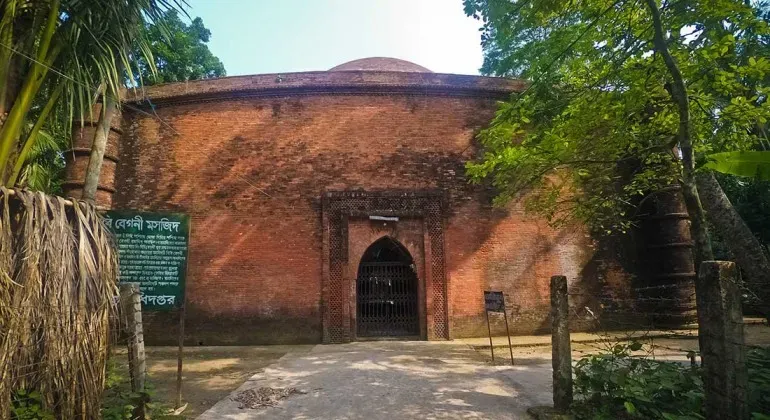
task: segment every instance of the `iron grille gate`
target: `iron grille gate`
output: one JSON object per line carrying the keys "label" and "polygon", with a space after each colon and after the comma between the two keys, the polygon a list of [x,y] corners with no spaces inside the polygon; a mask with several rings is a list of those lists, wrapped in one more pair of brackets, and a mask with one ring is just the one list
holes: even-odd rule
{"label": "iron grille gate", "polygon": [[367,262],[360,264],[357,282],[357,312],[358,336],[367,337],[396,336],[414,336],[419,335],[419,326],[417,284],[417,277],[412,267],[402,262]]}

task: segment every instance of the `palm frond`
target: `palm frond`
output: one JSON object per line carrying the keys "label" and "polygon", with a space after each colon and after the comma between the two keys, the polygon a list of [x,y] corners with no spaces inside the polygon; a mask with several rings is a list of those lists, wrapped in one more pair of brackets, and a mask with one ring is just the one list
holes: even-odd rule
{"label": "palm frond", "polygon": [[25,191],[0,189],[0,322],[0,377],[0,418],[10,418],[10,392],[19,389],[35,389],[40,392],[44,408],[54,413],[57,418],[101,418],[101,397],[104,387],[104,373],[107,357],[110,319],[114,319],[117,275],[116,255],[112,241],[94,207],[81,202],[66,206],[63,199]]}

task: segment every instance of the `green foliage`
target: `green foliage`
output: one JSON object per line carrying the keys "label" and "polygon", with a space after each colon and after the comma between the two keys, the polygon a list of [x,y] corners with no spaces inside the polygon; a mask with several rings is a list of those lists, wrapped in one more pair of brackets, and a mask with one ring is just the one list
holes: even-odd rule
{"label": "green foliage", "polygon": [[[33,142],[27,155],[18,180],[18,184],[35,191],[40,191],[50,194],[61,194],[66,161],[63,152],[71,146],[71,123],[65,120],[70,117],[62,105],[54,110],[53,114],[47,117],[42,129],[33,134],[30,133],[31,123],[26,134],[35,136],[30,140]],[[37,114],[33,113],[32,118],[39,118]]]}
{"label": "green foliage", "polygon": [[54,137],[47,133],[41,131],[38,135],[46,140],[36,142],[28,158],[21,175],[20,183],[31,190],[40,191],[50,194],[61,194],[64,174],[65,162],[64,157],[61,151],[67,146],[59,142],[70,137],[68,136]]}
{"label": "green foliage", "polygon": [[15,392],[12,398],[11,417],[14,420],[55,420],[54,415],[49,411],[44,409],[41,394],[36,391],[29,391],[22,389]]}
{"label": "green foliage", "polygon": [[147,59],[136,50],[135,55],[138,59],[136,65],[138,69],[135,80],[138,83],[142,82],[146,85],[202,79],[225,76],[226,72],[224,66],[220,60],[210,52],[206,44],[210,41],[211,32],[205,27],[201,18],[197,17],[188,25],[180,17],[176,10],[170,10],[164,14],[161,19],[155,22],[146,22],[144,29],[144,37],[149,43],[157,72],[153,74],[151,65],[148,65]]}
{"label": "green foliage", "polygon": [[[607,419],[640,418],[673,420],[705,419],[702,409],[704,398],[701,369],[677,362],[657,361],[644,357],[631,356],[631,352],[641,349],[639,342],[628,345],[618,344],[609,352],[582,358],[576,364],[574,370],[575,402],[571,410],[578,419]],[[770,414],[770,349],[758,348],[747,352],[747,366],[749,373],[748,404],[753,420],[767,419]]]}
{"label": "green foliage", "polygon": [[125,366],[116,362],[114,358],[110,358],[107,365],[106,386],[102,408],[102,415],[104,420],[118,420],[131,419],[133,411],[137,406],[137,399],[139,396],[131,392],[130,387],[130,380]]}
{"label": "green foliage", "polygon": [[713,153],[707,156],[707,161],[702,167],[711,169],[721,173],[757,179],[766,181],[770,181],[770,151],[734,151],[728,152]]}
{"label": "green foliage", "polygon": [[55,100],[63,103],[71,121],[73,117],[90,115],[93,105],[100,95],[118,97],[125,81],[124,72],[128,72],[128,78],[133,79],[131,63],[136,61],[135,50],[151,64],[151,54],[142,30],[146,22],[155,22],[171,9],[184,7],[185,2],[181,0],[0,0],[0,8],[4,11],[0,18],[0,77],[0,112],[8,114],[0,129],[0,181],[9,186],[16,181],[15,159],[24,160],[28,142],[21,136],[25,126],[34,120],[30,119],[33,103],[47,103],[51,93],[61,87],[62,93]]}
{"label": "green foliage", "polygon": [[[576,3],[568,0],[465,0],[466,13],[482,20],[483,73],[529,79],[530,86],[501,105],[491,125],[479,134],[484,154],[466,167],[469,176],[478,183],[490,178],[499,193],[497,203],[504,203],[527,191],[528,207],[546,216],[553,224],[578,219],[600,232],[626,231],[637,213],[637,205],[643,196],[681,180],[681,166],[675,137],[679,121],[678,109],[671,99],[671,76],[661,57],[654,51],[651,13],[642,0],[593,0]],[[693,142],[697,158],[715,153],[768,147],[766,126],[770,118],[770,59],[770,27],[765,13],[768,2],[748,3],[738,0],[698,0],[682,2],[664,0],[660,7],[669,50],[677,61],[689,90]]]}
{"label": "green foliage", "polygon": [[[62,151],[70,147],[71,123],[73,117],[81,118],[89,113],[96,88],[104,81],[110,86],[111,95],[129,79],[136,85],[192,80],[225,75],[225,69],[219,59],[212,55],[205,44],[211,36],[200,18],[194,19],[190,25],[185,24],[175,8],[185,3],[172,0],[132,1],[122,6],[111,4],[111,0],[94,1],[92,8],[116,13],[103,22],[97,22],[104,17],[93,12],[67,19],[55,35],[65,38],[60,42],[68,45],[52,65],[67,76],[50,81],[41,87],[26,118],[27,122],[20,136],[32,143],[28,153],[20,158],[24,164],[18,178],[11,181],[28,188],[54,194],[60,193],[65,162]],[[64,93],[52,112],[46,116],[41,116],[41,111],[55,87],[64,83]],[[85,26],[92,23],[97,29],[87,29],[86,35],[66,32],[66,24],[73,22]],[[61,8],[70,14],[81,2],[63,1]],[[146,13],[139,19],[131,7],[150,7],[151,11]],[[31,128],[39,118],[46,120],[41,130],[34,134]],[[132,9],[132,14],[121,8]],[[125,29],[118,25],[129,25]]]}
{"label": "green foliage", "polygon": [[603,419],[632,418],[654,418],[676,420],[704,418],[699,414],[703,399],[702,382],[699,369],[677,363],[657,361],[642,357],[632,357],[629,353],[642,347],[639,343],[629,345],[616,345],[610,353],[589,356],[578,361],[575,367],[575,379],[574,383],[577,400],[574,406],[575,415],[580,418]]}
{"label": "green foliage", "polygon": [[128,420],[133,418],[133,414],[138,405],[143,403],[149,418],[162,418],[167,412],[169,407],[161,402],[154,402],[154,391],[151,381],[145,380],[145,392],[132,392],[130,382],[127,363],[121,363],[114,358],[110,358],[107,367],[104,398],[102,406],[102,419],[107,420]]}

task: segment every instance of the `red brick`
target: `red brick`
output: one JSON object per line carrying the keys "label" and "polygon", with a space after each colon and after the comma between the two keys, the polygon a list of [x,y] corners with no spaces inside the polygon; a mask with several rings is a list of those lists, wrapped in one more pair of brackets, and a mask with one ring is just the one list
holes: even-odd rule
{"label": "red brick", "polygon": [[[618,263],[592,248],[584,230],[578,226],[554,232],[543,221],[524,213],[520,201],[503,208],[491,207],[492,190],[468,184],[463,165],[479,153],[473,136],[494,116],[496,101],[524,85],[518,81],[425,73],[353,72],[247,76],[148,88],[146,95],[155,105],[156,116],[124,109],[114,208],[182,211],[192,216],[187,292],[189,341],[201,343],[319,342],[322,328],[323,239],[321,195],[326,191],[358,190],[373,191],[440,191],[445,198],[444,240],[450,337],[484,335],[483,290],[504,290],[513,312],[512,327],[517,334],[547,331],[549,276],[564,273],[575,290],[603,290],[612,295],[627,296],[630,282]],[[347,231],[349,259],[345,277],[351,281],[363,250],[389,230],[410,250],[423,280],[427,273],[422,221],[405,219],[386,229],[374,228],[366,219],[351,220]],[[148,315],[149,341],[172,342],[168,327],[174,316]],[[429,295],[421,305],[423,337],[432,322]],[[502,322],[493,317],[495,332],[501,332]]]}

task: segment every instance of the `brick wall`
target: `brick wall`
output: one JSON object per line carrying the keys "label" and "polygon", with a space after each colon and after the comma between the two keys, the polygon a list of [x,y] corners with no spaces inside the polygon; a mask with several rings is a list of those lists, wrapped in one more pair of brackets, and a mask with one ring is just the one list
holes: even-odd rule
{"label": "brick wall", "polygon": [[[322,245],[321,194],[329,190],[441,190],[446,197],[445,246],[451,337],[484,335],[482,290],[505,290],[513,312],[512,328],[518,333],[545,331],[547,326],[549,276],[565,273],[576,288],[599,287],[622,294],[628,283],[611,259],[600,259],[581,228],[552,231],[542,221],[525,214],[519,202],[502,209],[491,208],[491,193],[482,187],[468,185],[463,164],[475,155],[474,134],[489,121],[495,110],[495,99],[475,96],[384,94],[340,95],[323,93],[299,96],[243,97],[157,106],[156,112],[162,120],[128,110],[124,112],[120,156],[116,175],[114,208],[185,211],[192,216],[188,284],[188,341],[198,344],[317,342],[321,339]],[[174,316],[148,315],[148,341],[173,342]],[[365,249],[364,238],[353,232],[357,248]],[[499,331],[503,322],[495,322],[494,328]]]}

